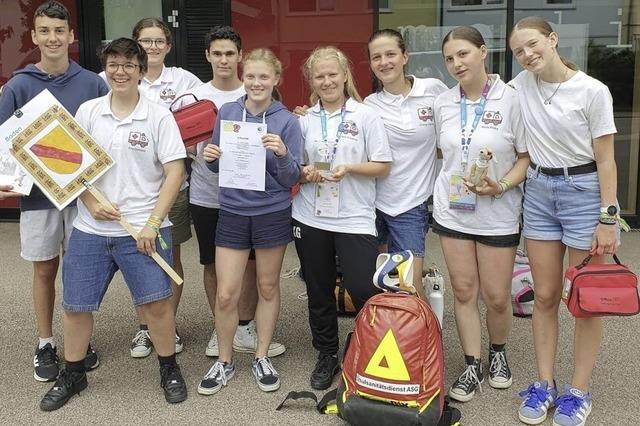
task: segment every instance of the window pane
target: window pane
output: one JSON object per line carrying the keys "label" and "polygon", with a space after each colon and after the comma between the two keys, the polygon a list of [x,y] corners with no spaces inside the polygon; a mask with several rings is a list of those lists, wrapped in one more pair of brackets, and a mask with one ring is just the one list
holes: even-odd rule
{"label": "window pane", "polygon": [[451,0],[451,5],[454,6],[468,6],[470,5],[474,6],[478,6],[482,5],[482,0]]}
{"label": "window pane", "polygon": [[289,0],[289,12],[312,12],[316,11],[316,0]]}

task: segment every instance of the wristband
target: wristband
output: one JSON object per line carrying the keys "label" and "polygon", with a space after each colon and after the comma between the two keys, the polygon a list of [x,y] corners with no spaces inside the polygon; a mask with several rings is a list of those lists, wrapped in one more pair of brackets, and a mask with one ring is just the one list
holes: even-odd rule
{"label": "wristband", "polygon": [[610,215],[607,213],[601,213],[599,217],[599,223],[607,225],[613,225],[618,222],[622,231],[629,232],[630,228],[627,222],[622,218],[621,218],[619,214],[614,215]]}
{"label": "wristband", "polygon": [[145,226],[151,229],[155,232],[160,243],[161,248],[165,250],[169,247],[165,240],[163,238],[160,232],[160,227],[162,223],[162,219],[155,215],[151,215],[147,221]]}

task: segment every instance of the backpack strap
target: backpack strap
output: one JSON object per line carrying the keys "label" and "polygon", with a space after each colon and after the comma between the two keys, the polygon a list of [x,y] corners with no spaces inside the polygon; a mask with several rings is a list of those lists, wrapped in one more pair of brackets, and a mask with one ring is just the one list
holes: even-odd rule
{"label": "backpack strap", "polygon": [[321,414],[337,414],[338,410],[337,409],[336,401],[337,389],[333,389],[325,394],[319,402],[315,393],[308,391],[292,391],[288,393],[284,400],[280,403],[276,409],[276,411],[280,411],[283,407],[286,401],[290,400],[311,399],[316,405],[317,411]]}
{"label": "backpack strap", "polygon": [[456,408],[450,405],[450,399],[447,395],[444,402],[443,412],[439,422],[438,421],[438,426],[460,426],[461,412]]}

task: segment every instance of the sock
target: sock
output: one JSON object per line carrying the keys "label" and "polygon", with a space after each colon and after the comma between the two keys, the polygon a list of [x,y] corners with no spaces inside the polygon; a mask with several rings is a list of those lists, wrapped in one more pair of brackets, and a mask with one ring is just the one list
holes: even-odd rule
{"label": "sock", "polygon": [[86,370],[84,362],[84,359],[83,359],[79,361],[66,361],[66,370],[71,373],[85,373]]}
{"label": "sock", "polygon": [[479,360],[479,358],[475,358],[474,356],[465,355],[465,364],[468,365],[473,365],[476,360]]}
{"label": "sock", "polygon": [[161,367],[165,366],[176,365],[176,358],[175,353],[171,355],[164,357],[159,355],[157,356],[160,366]]}
{"label": "sock", "polygon": [[140,330],[147,330],[148,332],[148,328],[147,324],[140,324],[139,327]]}
{"label": "sock", "polygon": [[239,326],[245,326],[249,325],[249,323],[253,320],[249,319],[251,320],[239,320]]}
{"label": "sock", "polygon": [[41,349],[47,344],[51,344],[51,347],[54,348],[56,347],[55,340],[53,336],[47,338],[43,338],[39,337],[38,340],[39,338],[38,348]]}
{"label": "sock", "polygon": [[498,352],[504,351],[505,344],[491,344],[490,346],[493,351]]}

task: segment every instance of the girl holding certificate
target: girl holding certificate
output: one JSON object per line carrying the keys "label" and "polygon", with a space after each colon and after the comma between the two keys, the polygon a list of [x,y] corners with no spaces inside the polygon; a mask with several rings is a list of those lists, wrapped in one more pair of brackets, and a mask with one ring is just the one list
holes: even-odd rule
{"label": "girl holding certificate", "polygon": [[[436,180],[434,191],[434,219],[432,228],[439,236],[453,287],[456,324],[465,359],[465,368],[449,391],[449,397],[464,402],[471,400],[487,375],[491,388],[509,388],[513,379],[506,358],[505,345],[511,330],[511,281],[516,249],[520,240],[519,218],[522,194],[519,184],[524,178],[528,163],[524,134],[517,94],[495,74],[487,75],[485,61],[488,51],[481,33],[476,28],[464,26],[455,28],[443,40],[442,51],[448,71],[459,83],[436,98],[434,111],[438,142],[443,158],[443,166]],[[478,304],[480,294],[487,308],[487,325],[490,342],[488,372],[484,372],[481,357],[481,319]],[[487,162],[486,177],[478,179],[473,172],[483,167],[482,157],[491,157]]]}
{"label": "girl holding certificate", "polygon": [[[282,72],[281,63],[269,49],[255,49],[243,58],[243,81],[246,94],[235,102],[226,103],[220,108],[211,144],[205,147],[203,155],[212,171],[219,172],[219,159],[226,154],[220,147],[221,139],[230,137],[224,133],[242,133],[248,148],[242,153],[241,136],[236,136],[237,142],[227,155],[235,161],[242,157],[257,155],[252,145],[257,139],[265,149],[264,190],[239,189],[221,185],[219,197],[220,209],[216,235],[216,271],[218,282],[215,308],[216,328],[219,345],[219,357],[203,378],[198,388],[199,394],[212,395],[219,391],[235,373],[235,365],[232,358],[232,343],[238,324],[238,305],[244,273],[250,250],[255,250],[259,297],[256,313],[258,343],[253,364],[253,373],[260,389],[264,391],[276,391],[280,386],[279,376],[267,354],[280,309],[279,277],[286,246],[292,240],[290,188],[299,181],[300,173],[299,163],[302,137],[299,122],[279,100],[280,96],[277,88]],[[246,128],[254,127],[253,133]]]}
{"label": "girl holding certificate", "polygon": [[333,47],[325,47],[314,50],[302,69],[312,89],[311,106],[300,120],[304,141],[301,189],[293,203],[293,220],[296,249],[304,272],[308,295],[309,319],[314,346],[319,352],[318,361],[311,375],[311,387],[319,390],[328,388],[338,370],[338,328],[334,290],[336,279],[336,254],[342,268],[344,283],[351,296],[355,306],[359,310],[370,296],[378,292],[372,283],[377,254],[377,245],[375,223],[375,178],[387,175],[390,168],[391,156],[384,125],[372,108],[362,103],[354,84],[348,60],[341,51]]}

